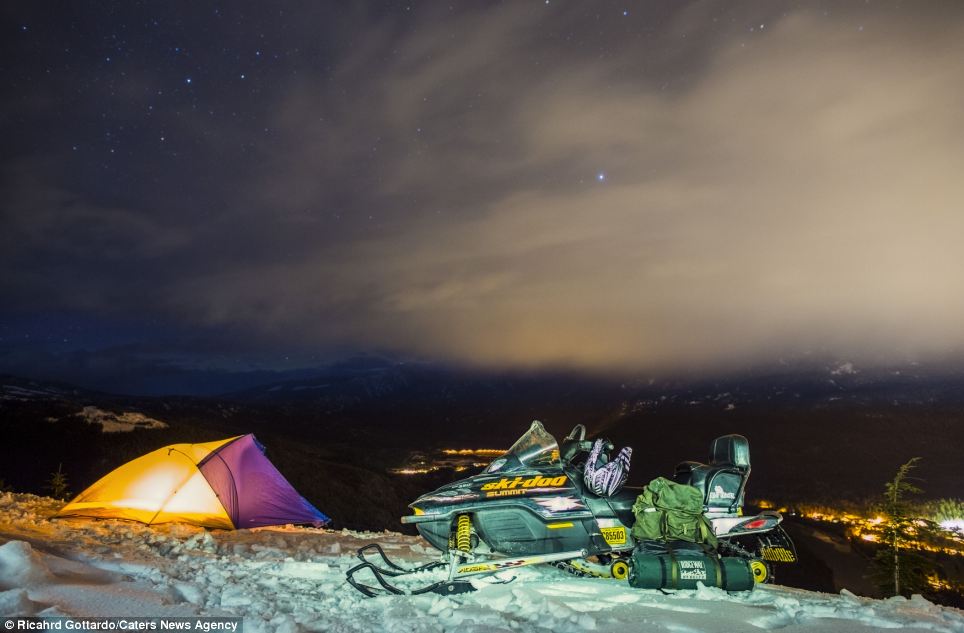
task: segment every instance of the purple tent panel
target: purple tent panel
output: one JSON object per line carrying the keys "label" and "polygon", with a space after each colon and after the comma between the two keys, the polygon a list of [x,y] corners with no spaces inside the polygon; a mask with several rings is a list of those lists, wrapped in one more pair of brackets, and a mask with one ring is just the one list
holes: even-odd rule
{"label": "purple tent panel", "polygon": [[319,527],[331,520],[304,499],[264,455],[264,447],[249,433],[219,448],[197,465],[216,494],[237,529],[286,524],[309,524]]}

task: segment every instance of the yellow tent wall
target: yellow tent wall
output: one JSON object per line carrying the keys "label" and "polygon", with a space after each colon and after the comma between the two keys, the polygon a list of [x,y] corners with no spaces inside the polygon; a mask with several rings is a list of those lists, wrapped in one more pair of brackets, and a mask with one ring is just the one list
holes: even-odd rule
{"label": "yellow tent wall", "polygon": [[196,465],[213,451],[237,438],[198,444],[176,444],[156,450],[121,466],[99,480],[79,495],[58,513],[57,517],[79,516],[128,519],[148,524],[171,522],[186,522],[213,528],[234,529],[234,525],[212,489]]}

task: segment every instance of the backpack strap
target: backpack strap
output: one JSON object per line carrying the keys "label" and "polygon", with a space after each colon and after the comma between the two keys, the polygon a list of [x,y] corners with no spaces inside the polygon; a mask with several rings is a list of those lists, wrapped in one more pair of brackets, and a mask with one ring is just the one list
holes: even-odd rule
{"label": "backpack strap", "polygon": [[717,548],[718,540],[707,519],[701,514],[697,520],[698,524],[699,536],[700,541],[710,547],[715,552]]}
{"label": "backpack strap", "polygon": [[669,555],[672,586],[673,590],[679,589],[679,574],[678,563],[672,546],[667,540],[666,544],[668,557]]}
{"label": "backpack strap", "polygon": [[663,591],[662,587],[666,586],[667,575],[665,567],[663,563],[663,558],[659,556],[660,563],[659,567],[660,571],[660,590]]}
{"label": "backpack strap", "polygon": [[724,586],[725,574],[723,568],[722,561],[718,557],[714,556],[709,556],[708,558],[713,561],[716,569],[716,586],[721,588]]}

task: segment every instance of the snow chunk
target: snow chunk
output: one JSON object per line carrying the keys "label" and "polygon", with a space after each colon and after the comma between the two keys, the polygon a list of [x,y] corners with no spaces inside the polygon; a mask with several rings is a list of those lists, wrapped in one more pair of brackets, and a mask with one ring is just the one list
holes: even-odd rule
{"label": "snow chunk", "polygon": [[29,599],[27,591],[23,589],[15,589],[1,592],[0,593],[0,616],[4,617],[17,616],[25,616],[34,615],[44,608],[44,605],[35,602]]}
{"label": "snow chunk", "polygon": [[221,593],[220,603],[222,607],[236,607],[250,605],[252,602],[252,598],[246,594],[243,588],[236,586],[227,586]]}
{"label": "snow chunk", "polygon": [[188,550],[198,550],[206,552],[213,553],[217,551],[217,543],[213,536],[209,532],[205,531],[193,536],[184,542],[183,547]]}
{"label": "snow chunk", "polygon": [[196,605],[201,605],[204,603],[205,593],[197,584],[185,582],[177,582],[172,587],[175,596],[181,600]]}
{"label": "snow chunk", "polygon": [[10,541],[0,547],[0,589],[14,589],[33,586],[49,582],[55,577],[39,554],[34,551],[30,544],[23,541]]}

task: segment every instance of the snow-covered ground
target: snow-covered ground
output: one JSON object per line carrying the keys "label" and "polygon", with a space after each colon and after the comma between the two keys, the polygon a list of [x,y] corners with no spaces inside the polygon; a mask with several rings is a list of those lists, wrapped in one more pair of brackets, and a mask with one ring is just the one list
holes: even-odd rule
{"label": "snow-covered ground", "polygon": [[473,633],[497,631],[579,632],[586,631],[721,632],[726,633],[773,629],[829,633],[883,630],[964,632],[964,612],[934,605],[921,598],[874,601],[849,594],[829,595],[768,585],[736,596],[710,588],[664,595],[656,591],[635,590],[619,581],[577,578],[553,568],[526,568],[512,572],[516,580],[505,584],[479,583],[477,592],[451,597],[433,595],[366,598],[344,583],[344,573],[353,563],[352,553],[361,545],[377,541],[394,557],[415,562],[433,555],[417,538],[391,533],[360,533],[297,528],[215,531],[180,525],[153,527],[118,521],[48,520],[61,504],[43,497],[0,493],[0,615],[161,617],[166,616],[242,616],[245,631],[293,631],[423,633],[434,631]]}
{"label": "snow-covered ground", "polygon": [[84,420],[89,424],[100,425],[103,433],[130,432],[136,428],[149,429],[160,429],[167,428],[167,424],[138,412],[123,412],[119,413],[103,410],[94,406],[84,406],[82,410],[74,415]]}

